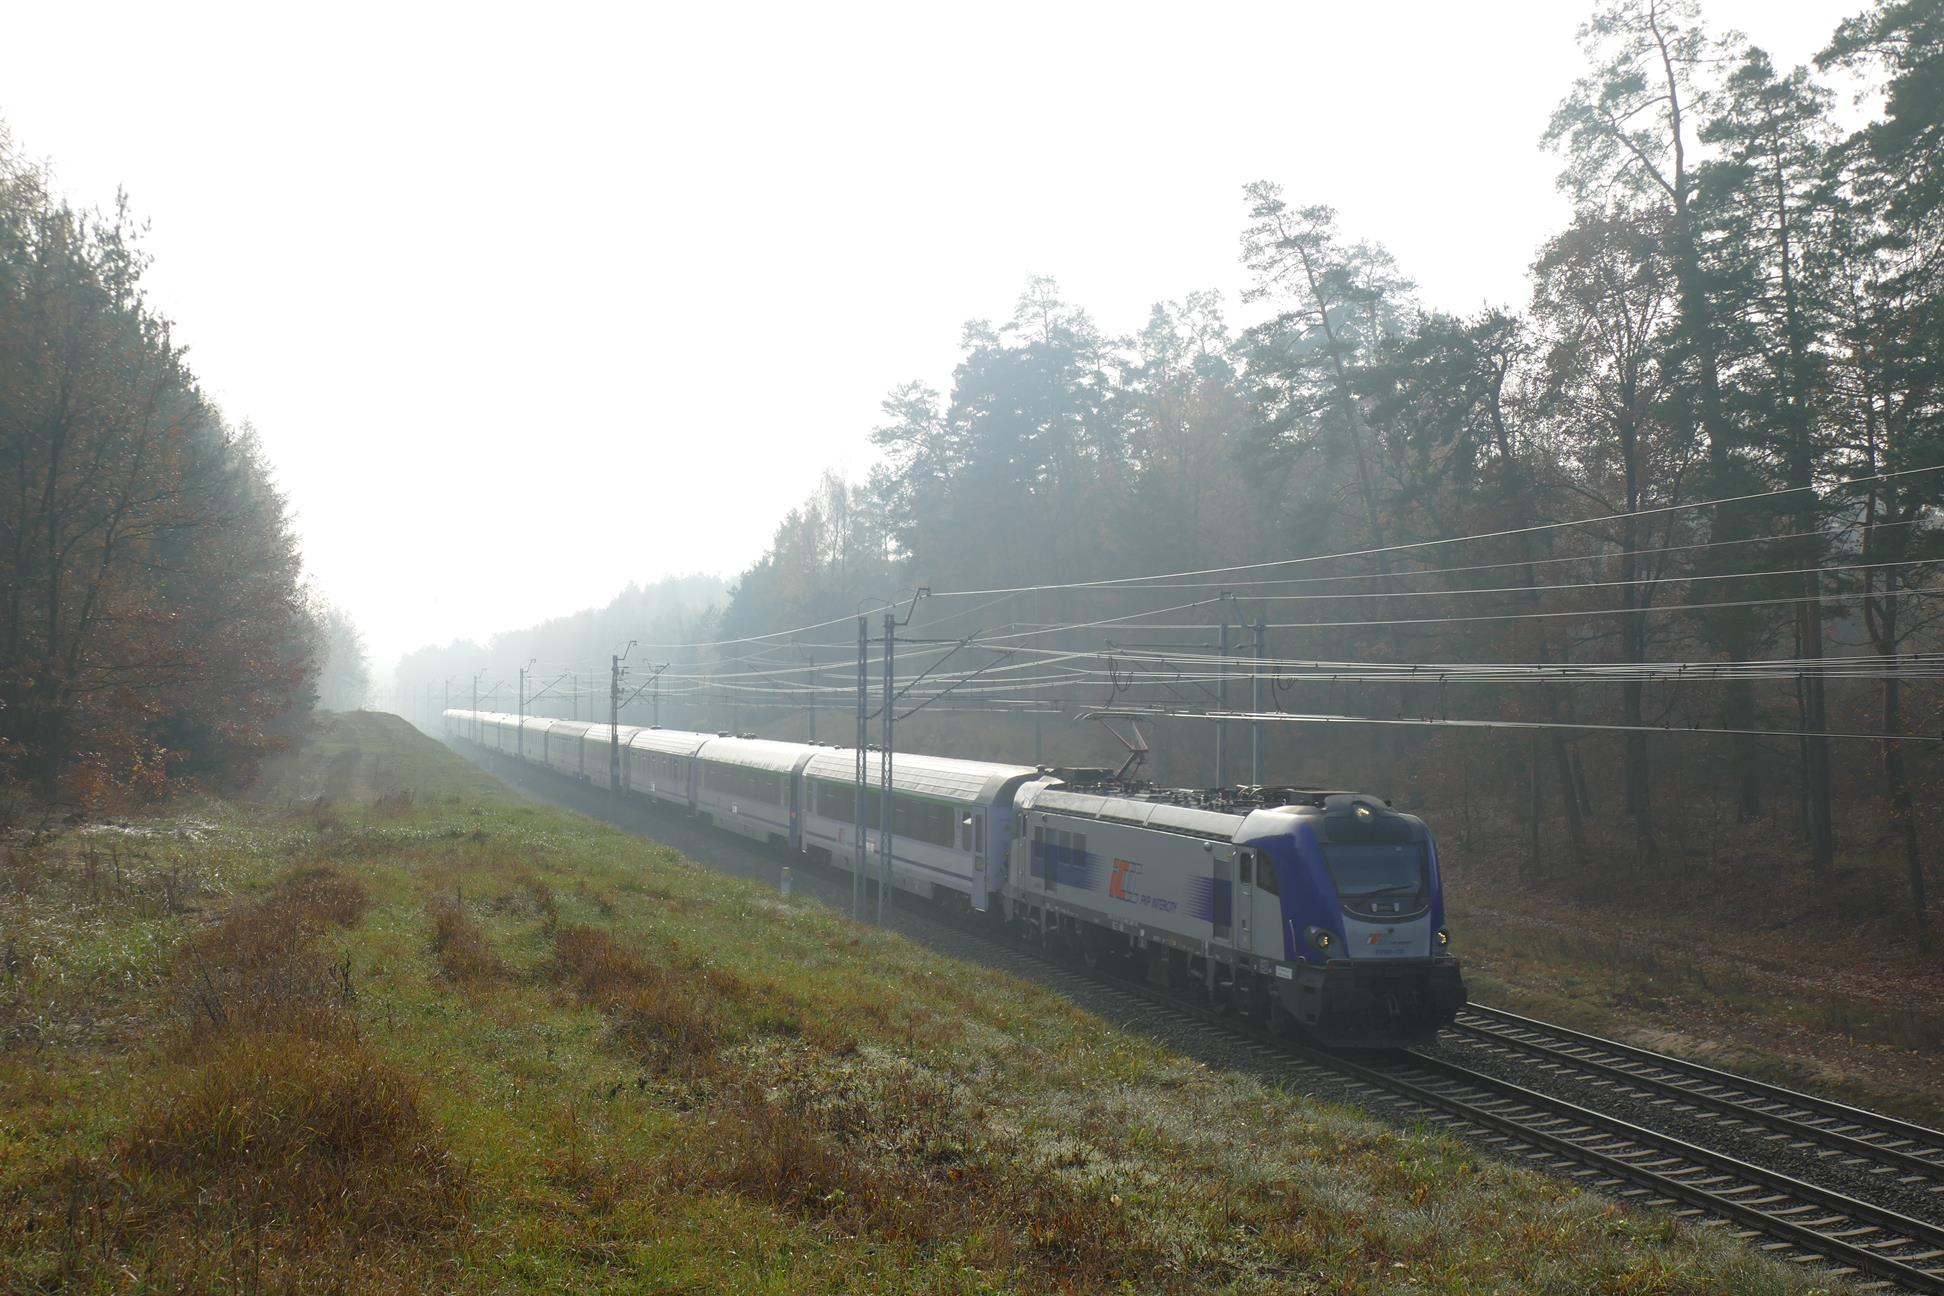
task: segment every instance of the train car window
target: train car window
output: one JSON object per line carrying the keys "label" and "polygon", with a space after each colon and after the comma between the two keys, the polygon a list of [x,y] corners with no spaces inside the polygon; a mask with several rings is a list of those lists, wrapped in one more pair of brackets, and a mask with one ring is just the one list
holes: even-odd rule
{"label": "train car window", "polygon": [[974,815],[974,826],[975,838],[974,849],[977,854],[983,856],[986,849],[986,836],[985,819],[983,815]]}
{"label": "train car window", "polygon": [[1253,872],[1254,858],[1252,854],[1245,852],[1238,857],[1238,882],[1242,885],[1253,885]]}

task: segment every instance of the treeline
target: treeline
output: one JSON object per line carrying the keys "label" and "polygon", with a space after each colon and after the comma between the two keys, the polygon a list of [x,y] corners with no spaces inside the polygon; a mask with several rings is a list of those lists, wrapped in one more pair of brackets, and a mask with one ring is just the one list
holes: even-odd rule
{"label": "treeline", "polygon": [[[446,705],[471,708],[476,693],[481,709],[515,712],[524,704],[530,714],[606,720],[611,705],[612,656],[625,653],[629,694],[645,681],[647,668],[666,659],[666,645],[714,639],[729,592],[721,578],[699,574],[666,578],[644,586],[630,585],[609,604],[499,635],[483,644],[467,640],[417,650],[401,658],[396,670],[397,710],[429,732],[441,732],[439,717]],[[653,698],[644,693],[628,710],[629,718],[645,717]]]}
{"label": "treeline", "polygon": [[[891,392],[875,437],[885,461],[861,486],[828,479],[784,523],[725,611],[713,672],[778,671],[789,656],[754,637],[853,615],[864,599],[919,585],[991,595],[921,603],[912,635],[984,633],[992,645],[1101,654],[1070,686],[970,648],[951,667],[1021,681],[1010,696],[969,684],[951,702],[992,695],[1015,710],[1033,700],[1214,710],[1220,689],[1129,672],[1129,646],[1173,641],[1215,646],[1218,623],[1266,621],[1269,659],[1349,663],[1520,663],[1532,669],[1511,683],[1427,670],[1410,684],[1294,682],[1280,665],[1270,701],[1287,711],[1623,726],[1617,735],[1561,729],[1489,736],[1275,726],[1271,775],[1325,782],[1368,768],[1452,805],[1481,799],[1531,825],[1532,862],[1689,853],[1701,796],[1743,821],[1789,825],[1818,869],[1835,858],[1839,803],[1868,809],[1860,846],[1892,832],[1922,906],[1919,789],[1899,743],[1849,747],[1839,770],[1829,740],[1762,733],[1936,730],[1938,695],[1895,659],[1935,643],[1930,583],[1944,487],[1944,331],[1944,4],[1886,1],[1841,24],[1813,68],[1777,69],[1763,51],[1722,40],[1679,0],[1628,0],[1601,8],[1581,32],[1587,65],[1545,129],[1574,217],[1536,252],[1525,306],[1456,317],[1421,305],[1404,268],[1321,206],[1267,181],[1247,186],[1240,217],[1251,326],[1237,330],[1214,293],[1159,304],[1138,334],[1107,336],[1047,278],[1031,281],[1010,320],[969,323],[949,393],[915,383]],[[1208,779],[1206,726],[1181,726],[1158,745],[1194,755],[1172,775]],[[1840,130],[1830,77],[1882,108],[1860,131]],[[1672,680],[1658,663],[1772,663],[1711,682]],[[1575,664],[1627,666],[1612,683],[1543,683],[1546,669]],[[1022,587],[1201,571],[1150,583],[1005,593]],[[1650,730],[1689,723],[1731,731],[1721,738],[1659,739]],[[1888,662],[1825,679],[1830,655]],[[802,707],[775,688],[745,704]],[[1426,193],[1424,205],[1489,199]]]}
{"label": "treeline", "polygon": [[252,432],[229,425],[199,387],[167,322],[143,295],[146,262],[125,202],[105,216],[75,210],[51,193],[43,171],[19,159],[0,130],[0,783],[32,784],[43,797],[92,803],[123,790],[154,794],[180,776],[222,781],[244,775],[309,703],[322,634],[302,585],[298,548]]}

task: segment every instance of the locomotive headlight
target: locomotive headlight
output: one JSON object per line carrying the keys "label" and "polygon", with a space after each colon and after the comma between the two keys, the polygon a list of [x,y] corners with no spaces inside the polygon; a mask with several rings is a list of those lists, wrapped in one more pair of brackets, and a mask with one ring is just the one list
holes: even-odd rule
{"label": "locomotive headlight", "polygon": [[1441,949],[1450,946],[1450,935],[1447,929],[1439,928],[1436,932],[1435,938],[1437,944]]}
{"label": "locomotive headlight", "polygon": [[1333,947],[1335,943],[1335,934],[1325,928],[1317,926],[1310,926],[1305,931],[1305,936],[1309,943],[1320,952],[1328,953]]}

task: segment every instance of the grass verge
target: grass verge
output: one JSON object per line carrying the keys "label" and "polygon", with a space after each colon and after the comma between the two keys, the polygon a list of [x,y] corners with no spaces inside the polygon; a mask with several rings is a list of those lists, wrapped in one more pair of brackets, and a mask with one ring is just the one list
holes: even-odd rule
{"label": "grass verge", "polygon": [[[10,935],[0,993],[0,1290],[194,1289],[743,1292],[1808,1292],[1816,1283],[1734,1246],[1470,1153],[1185,1060],[1025,984],[930,955],[897,938],[716,874],[586,819],[516,801],[392,717],[337,717],[247,805],[201,804],[157,820],[6,851],[0,905]],[[111,884],[87,860],[107,840],[127,856]]]}

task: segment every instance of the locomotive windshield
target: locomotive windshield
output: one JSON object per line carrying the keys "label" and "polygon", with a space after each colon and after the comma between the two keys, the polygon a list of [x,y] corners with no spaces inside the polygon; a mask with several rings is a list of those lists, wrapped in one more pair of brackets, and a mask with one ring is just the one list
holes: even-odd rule
{"label": "locomotive windshield", "polygon": [[1422,843],[1340,843],[1323,845],[1325,859],[1341,901],[1350,909],[1380,908],[1389,912],[1405,912],[1422,907],[1428,900],[1429,882],[1426,852]]}

